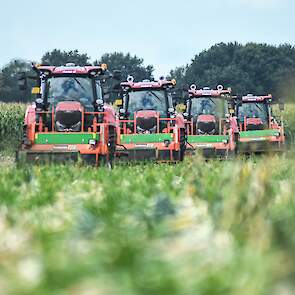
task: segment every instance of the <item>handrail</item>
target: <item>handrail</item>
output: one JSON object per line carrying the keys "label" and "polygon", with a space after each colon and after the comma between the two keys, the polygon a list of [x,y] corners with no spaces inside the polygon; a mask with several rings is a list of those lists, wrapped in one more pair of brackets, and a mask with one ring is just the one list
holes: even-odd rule
{"label": "handrail", "polygon": [[[194,126],[193,119],[192,119],[185,121],[186,128],[187,134],[192,135],[193,135],[194,131],[193,133]],[[227,122],[225,121],[229,118],[220,118],[219,121],[219,135],[222,135],[222,131],[221,129],[222,125],[222,121],[223,121]],[[226,131],[226,130],[224,129],[223,131],[225,135]]]}
{"label": "handrail", "polygon": [[[106,112],[82,112],[81,125],[81,131],[84,132],[85,130],[85,115],[94,115],[94,116],[91,127],[90,128],[92,129],[91,132],[97,132],[98,127],[100,127],[106,124],[107,123],[98,123],[97,120],[97,115],[105,115],[108,113]],[[37,111],[35,112],[37,115],[46,115],[50,114],[51,120],[51,132],[54,132],[55,130],[55,109],[54,111],[53,107],[51,111]],[[38,126],[38,132],[42,132],[44,128],[44,123],[42,117],[43,116],[40,116],[39,122],[36,122],[36,126]]]}
{"label": "handrail", "polygon": [[[120,125],[123,124],[123,125],[124,126],[119,129],[123,129],[123,134],[127,134],[127,126],[125,126],[129,123],[133,124],[133,134],[137,134],[137,128],[136,121],[137,117],[135,116],[133,120],[129,119],[120,119],[119,121]],[[168,133],[170,133],[171,129],[170,122],[175,121],[177,121],[177,118],[162,118],[158,116],[157,117],[157,133],[161,132],[160,131],[160,122],[163,121],[170,121],[167,125]]]}

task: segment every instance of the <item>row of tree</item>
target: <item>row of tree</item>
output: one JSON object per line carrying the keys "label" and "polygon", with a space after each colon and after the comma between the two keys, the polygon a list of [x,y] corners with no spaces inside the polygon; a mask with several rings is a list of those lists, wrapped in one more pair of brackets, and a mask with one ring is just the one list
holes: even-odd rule
{"label": "row of tree", "polygon": [[[201,87],[205,86],[214,87],[219,84],[232,87],[236,94],[244,94],[248,93],[261,94],[265,94],[272,93],[277,96],[281,96],[295,100],[295,56],[295,47],[287,44],[278,46],[274,46],[263,44],[250,43],[243,45],[236,43],[222,43],[214,45],[210,49],[202,51],[193,58],[190,63],[185,66],[178,67],[170,72],[170,76],[176,79],[180,88],[187,87],[192,83],[194,83]],[[136,80],[152,79],[154,69],[152,65],[144,66],[144,60],[136,56],[117,52],[113,53],[106,53],[101,58],[94,61],[93,64],[107,63],[110,71],[115,70],[121,70],[123,79],[130,74],[134,76]],[[13,60],[4,67],[0,74],[0,100],[9,101],[28,101],[32,99],[30,93],[21,93],[16,87],[17,72],[22,71],[30,71],[30,64],[23,60]],[[55,48],[53,51],[45,53],[41,59],[41,63],[56,66],[72,62],[78,65],[90,64],[90,59],[87,54],[78,52],[78,50],[70,51],[62,51]]]}

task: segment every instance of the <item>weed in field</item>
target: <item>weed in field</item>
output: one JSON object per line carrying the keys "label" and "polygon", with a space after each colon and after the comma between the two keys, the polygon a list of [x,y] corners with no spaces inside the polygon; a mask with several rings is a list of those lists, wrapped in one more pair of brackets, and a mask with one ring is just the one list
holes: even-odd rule
{"label": "weed in field", "polygon": [[80,293],[88,291],[129,294],[276,294],[277,290],[293,290],[294,254],[293,228],[295,224],[295,213],[292,192],[294,188],[294,157],[289,155],[254,159],[239,159],[234,162],[203,161],[199,157],[179,165],[156,165],[116,167],[113,171],[74,166],[44,166],[18,169],[13,166],[4,167],[0,173],[0,253],[2,268],[0,272],[1,281],[9,282],[3,290],[14,293]]}

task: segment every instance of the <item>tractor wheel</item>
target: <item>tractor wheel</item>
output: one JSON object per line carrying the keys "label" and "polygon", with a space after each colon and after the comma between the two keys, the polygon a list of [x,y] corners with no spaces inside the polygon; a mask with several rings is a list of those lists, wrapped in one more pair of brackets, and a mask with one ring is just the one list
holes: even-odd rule
{"label": "tractor wheel", "polygon": [[23,124],[22,138],[21,145],[23,144],[27,146],[31,144],[30,143],[27,136],[27,127],[28,129],[27,125]]}
{"label": "tractor wheel", "polygon": [[186,130],[184,129],[180,129],[180,156],[179,160],[182,161],[184,160],[184,157],[186,149],[186,143],[187,139],[186,134]]}
{"label": "tractor wheel", "polygon": [[117,139],[116,128],[112,126],[110,126],[109,129],[109,138],[108,142],[109,152],[109,161],[110,167],[113,167],[113,163],[115,155],[116,149],[116,141]]}
{"label": "tractor wheel", "polygon": [[105,156],[100,156],[99,161],[99,166],[103,167],[107,167],[110,171],[113,167],[113,160],[109,158],[111,157],[107,156],[103,155]]}

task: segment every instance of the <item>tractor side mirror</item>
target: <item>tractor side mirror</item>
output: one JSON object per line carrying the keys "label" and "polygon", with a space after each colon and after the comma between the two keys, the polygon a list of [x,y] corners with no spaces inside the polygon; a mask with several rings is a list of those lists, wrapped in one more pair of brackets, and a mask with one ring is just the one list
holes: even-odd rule
{"label": "tractor side mirror", "polygon": [[121,81],[122,77],[122,72],[119,70],[115,70],[114,69],[113,74],[112,76],[114,80]]}
{"label": "tractor side mirror", "polygon": [[27,77],[25,72],[20,72],[18,73],[17,74],[17,84],[20,91],[26,91],[28,88],[27,81]]}
{"label": "tractor side mirror", "polygon": [[189,85],[185,84],[183,84],[182,87],[182,91],[186,92],[187,93],[189,89]]}

